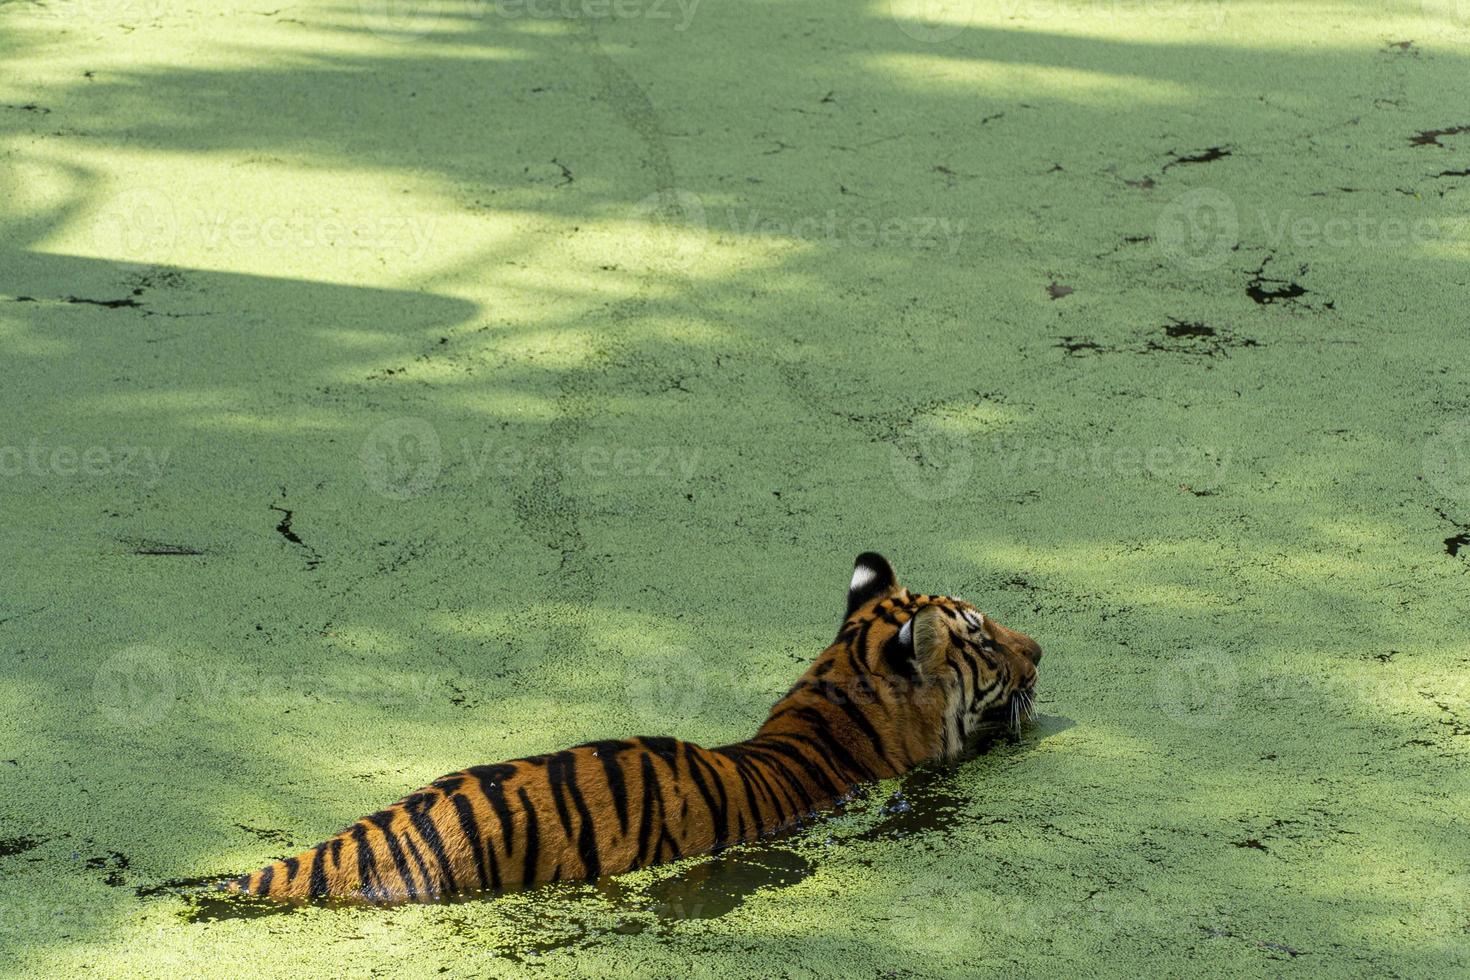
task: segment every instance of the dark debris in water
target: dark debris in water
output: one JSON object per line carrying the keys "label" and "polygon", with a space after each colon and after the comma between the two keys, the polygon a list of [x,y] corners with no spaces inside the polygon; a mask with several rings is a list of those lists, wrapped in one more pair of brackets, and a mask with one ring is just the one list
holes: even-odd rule
{"label": "dark debris in water", "polygon": [[1070,356],[1076,357],[1107,354],[1179,354],[1206,357],[1229,356],[1229,350],[1261,347],[1260,342],[1252,338],[1238,336],[1228,329],[1211,326],[1203,322],[1169,317],[1169,322],[1161,328],[1162,337],[1155,335],[1133,345],[1108,346],[1087,338],[1072,336],[1061,337],[1056,345]]}
{"label": "dark debris in water", "polygon": [[143,305],[132,298],[110,299],[104,299],[86,298],[68,295],[64,300],[67,304],[82,305],[91,305],[110,309],[139,308]]}
{"label": "dark debris in water", "polygon": [[1444,549],[1446,554],[1452,557],[1458,557],[1462,548],[1470,547],[1470,525],[1463,524],[1454,520],[1442,509],[1436,508],[1435,513],[1443,520],[1451,525],[1458,532],[1444,539]]}
{"label": "dark debris in water", "polygon": [[221,892],[199,894],[193,898],[184,917],[189,923],[205,923],[231,919],[253,919],[288,913],[297,910],[295,906],[258,897]]}
{"label": "dark debris in water", "polygon": [[[314,570],[321,563],[322,559],[315,549],[306,543],[296,531],[293,526],[296,511],[276,504],[270,504],[268,508],[283,515],[274,529],[288,542],[302,549],[307,554],[306,567],[310,570]],[[281,486],[281,496],[283,500],[286,496],[286,488]]]}
{"label": "dark debris in water", "polygon": [[1173,158],[1163,166],[1162,171],[1166,171],[1175,166],[1203,164],[1210,163],[1231,156],[1233,152],[1231,148],[1224,146],[1212,146],[1202,151],[1185,155],[1173,150]]}
{"label": "dark debris in water", "polygon": [[[1299,283],[1291,279],[1274,278],[1266,275],[1266,266],[1274,259],[1274,254],[1266,257],[1247,284],[1245,292],[1257,305],[1268,305],[1278,302],[1289,302],[1307,294],[1308,290]],[[1308,266],[1302,265],[1298,271],[1297,275],[1305,275]]]}
{"label": "dark debris in water", "polygon": [[126,883],[122,872],[130,868],[130,861],[125,855],[117,851],[108,851],[105,855],[90,857],[85,860],[85,865],[88,869],[105,871],[104,883],[113,887],[121,887]]}
{"label": "dark debris in water", "polygon": [[205,554],[202,550],[191,546],[159,541],[148,539],[119,539],[122,543],[130,547],[132,554],[142,556],[201,556]]}
{"label": "dark debris in water", "polygon": [[293,530],[292,525],[294,518],[294,511],[272,504],[268,507],[284,515],[276,526],[276,531],[289,542],[298,545],[304,545],[304,540]]}
{"label": "dark debris in water", "polygon": [[1217,335],[1214,329],[1202,323],[1176,320],[1171,318],[1171,323],[1165,327],[1165,335],[1172,338],[1187,337],[1213,337]]}
{"label": "dark debris in water", "polygon": [[43,838],[23,837],[0,838],[0,858],[24,853],[44,843]]}
{"label": "dark debris in water", "polygon": [[236,822],[235,827],[246,832],[263,841],[286,848],[294,847],[295,841],[290,833],[278,829],[254,827]]}
{"label": "dark debris in water", "polygon": [[1259,347],[1259,342],[1253,338],[1241,337],[1226,329],[1213,327],[1202,322],[1170,318],[1170,322],[1163,327],[1164,340],[1150,339],[1144,347],[1150,352],[1180,353],[1211,357],[1227,355],[1230,349]]}
{"label": "dark debris in water", "polygon": [[149,898],[167,894],[187,894],[200,889],[216,887],[225,877],[221,875],[186,877],[170,879],[154,885],[136,887],[135,894],[141,898]]}
{"label": "dark debris in water", "polygon": [[1064,336],[1059,338],[1059,343],[1054,345],[1064,350],[1067,354],[1075,356],[1091,352],[1103,353],[1112,351],[1114,349],[1106,348],[1097,342],[1087,339],[1074,336]]}
{"label": "dark debris in water", "polygon": [[184,897],[188,903],[180,917],[191,923],[204,923],[230,919],[250,919],[293,912],[301,909],[300,905],[280,902],[253,896],[224,891],[221,887],[227,876],[217,874],[213,875],[173,878],[150,886],[140,886],[134,889],[136,896],[145,899],[168,895]]}
{"label": "dark debris in water", "polygon": [[1410,144],[1414,146],[1434,146],[1442,148],[1449,148],[1439,140],[1443,137],[1452,136],[1470,133],[1470,125],[1457,125],[1438,129],[1420,131],[1410,137]]}

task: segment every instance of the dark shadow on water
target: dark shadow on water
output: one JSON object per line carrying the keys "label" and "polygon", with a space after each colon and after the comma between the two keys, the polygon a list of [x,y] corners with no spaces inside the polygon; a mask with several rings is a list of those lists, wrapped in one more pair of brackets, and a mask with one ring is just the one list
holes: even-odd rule
{"label": "dark shadow on water", "polygon": [[[16,609],[103,607],[88,566],[114,562],[102,623],[7,627],[44,667],[20,673],[37,733],[4,753],[34,769],[36,792],[0,850],[86,828],[160,875],[211,869],[241,822],[292,807],[292,829],[327,825],[340,774],[277,735],[287,698],[249,698],[209,721],[187,700],[128,744],[55,728],[93,681],[84,654],[98,638],[154,636],[159,610],[255,603],[202,629],[162,624],[210,665],[318,663],[323,678],[350,677],[364,653],[325,636],[415,635],[441,675],[518,706],[529,681],[548,704],[597,705],[608,692],[593,629],[606,611],[707,626],[713,651],[787,635],[816,603],[742,605],[700,585],[760,571],[774,588],[807,584],[813,553],[854,542],[905,541],[916,586],[936,572],[1000,590],[1039,638],[1139,636],[1133,649],[1073,667],[1109,726],[1141,719],[1171,616],[1243,657],[1316,646],[1315,620],[1344,625],[1343,654],[1430,656],[1399,639],[1401,615],[1434,623],[1433,587],[1407,588],[1400,613],[1365,574],[1305,574],[1342,542],[1343,497],[1290,490],[1349,483],[1373,449],[1460,405],[1450,369],[1429,363],[1396,417],[1366,410],[1327,344],[1363,344],[1363,359],[1412,356],[1374,323],[1388,319],[1449,351],[1440,309],[1463,291],[1463,261],[1420,248],[1264,248],[1271,235],[1243,223],[1239,254],[1206,274],[1171,261],[1154,234],[1180,193],[1218,186],[1248,214],[1322,203],[1408,217],[1462,188],[1454,130],[1465,54],[1426,35],[1423,54],[1350,41],[1289,50],[1216,33],[1090,36],[1053,18],[966,29],[943,44],[913,37],[887,7],[768,4],[673,39],[636,23],[598,25],[608,43],[482,18],[424,44],[337,46],[300,58],[294,40],[211,65],[186,46],[175,65],[113,69],[33,86],[48,112],[0,110],[0,135],[68,195],[28,195],[24,166],[0,175],[0,319],[9,335],[11,430],[89,445],[134,438],[177,451],[171,480],[117,479],[107,494],[76,479],[33,481],[55,513],[11,530]],[[1276,817],[1351,834],[1387,799],[1406,807],[1353,850],[1359,861],[1412,859],[1411,832],[1443,830],[1454,815],[1405,802],[1454,772],[1451,726],[1311,684],[1300,698],[1281,684],[1266,705],[1233,704],[1300,781],[1238,766],[1227,731],[1145,720],[1136,737],[1164,763],[1152,775],[1117,757],[1052,770],[1057,797],[1102,784],[1127,796],[1085,802],[1087,823],[1117,831],[1091,843],[1069,837],[1016,858],[1018,881],[1050,881],[1045,908],[1061,925],[1026,937],[1057,972],[1082,970],[1050,936],[1075,920],[1060,893],[1081,868],[1160,884],[1187,868],[1199,883],[1176,907],[1160,891],[1157,931],[1115,917],[1098,948],[1149,949],[1236,969],[1186,936],[1195,925],[1242,937],[1280,882],[1240,859],[1292,860],[1266,833]],[[527,955],[734,911],[751,893],[792,887],[821,863],[876,861],[881,848],[963,852],[995,795],[1028,774],[1003,743],[972,768],[919,770],[816,828],[623,880],[615,903],[590,886],[551,886],[475,913],[512,922]],[[94,172],[63,159],[128,161],[141,151],[184,170],[209,157],[412,179],[412,206],[450,215],[431,254],[454,265],[418,288],[369,288],[294,278],[332,267],[229,248],[205,256],[213,209],[113,166]],[[920,501],[893,480],[878,449],[919,462],[910,424],[946,406],[998,402],[1024,450],[1066,448],[1080,418],[1093,444],[1122,449],[1170,432],[1209,443],[1203,418],[1236,419],[1244,402],[1286,417],[1290,441],[1217,425],[1239,461],[1224,485],[1190,480],[1118,512],[1066,466],[977,467],[954,497]],[[635,485],[533,466],[504,481],[478,478],[460,451],[435,494],[400,502],[368,488],[352,455],[380,421],[430,419],[448,445],[706,446],[697,481]],[[953,238],[960,254],[803,243],[753,265],[706,254],[687,277],[641,266],[660,254],[661,233],[621,257],[615,244],[542,253],[546,228],[657,225],[634,204],[679,190],[705,201],[707,236],[766,253],[756,218],[787,225],[832,209],[846,221],[953,214],[976,230]],[[1365,921],[1405,922],[1404,902],[1379,875],[1341,878],[1342,903],[1294,902],[1291,946],[1361,950]],[[354,713],[294,730],[348,751],[364,719],[465,737],[466,715],[435,712],[437,693],[386,705],[354,692]],[[1347,539],[1418,540],[1427,560],[1464,562],[1464,515],[1448,508],[1427,526],[1367,504]],[[1434,973],[1397,924],[1355,967],[1409,975]],[[280,914],[293,908],[204,893],[186,911],[197,922]],[[1340,762],[1293,733],[1321,709],[1345,709]],[[593,333],[587,359],[523,357],[541,330]],[[579,256],[500,309],[514,264]],[[1299,384],[1263,384],[1285,343],[1317,362]],[[792,951],[801,966],[857,944],[813,926]],[[1178,791],[1182,764],[1218,787],[1221,816]],[[589,611],[583,623],[514,607],[547,596]],[[494,638],[413,609],[512,623]],[[1371,290],[1331,292],[1351,277],[1403,284],[1387,307]],[[514,238],[457,237],[466,218],[506,222]],[[963,508],[989,526],[971,546],[945,523]],[[92,910],[96,949],[128,927],[123,917]],[[1300,869],[1355,861],[1297,843]],[[909,956],[893,936],[871,935],[862,957]],[[175,255],[167,270],[70,254],[113,256]],[[41,928],[24,941],[39,953],[78,939]],[[754,395],[786,423],[755,427],[745,418]],[[1314,426],[1352,425],[1355,439],[1328,446]],[[412,681],[426,666],[393,656],[383,666]],[[84,873],[110,882],[128,873],[111,858]],[[1412,476],[1370,488],[1413,500]],[[1395,753],[1366,767],[1356,753],[1378,741]],[[56,746],[76,747],[66,779],[55,777]],[[29,46],[5,21],[0,52]],[[279,637],[254,643],[256,608]],[[819,843],[829,830],[848,846],[828,859]],[[285,214],[289,198],[261,202],[261,219]],[[525,422],[503,405],[547,405]],[[472,920],[466,944],[491,944]]]}
{"label": "dark shadow on water", "polygon": [[290,905],[259,898],[221,893],[205,893],[194,897],[183,917],[189,923],[205,923],[231,919],[254,919],[289,913],[298,910],[297,906]]}
{"label": "dark shadow on water", "polygon": [[[944,832],[966,821],[1007,822],[1002,818],[989,818],[971,813],[969,809],[973,801],[956,786],[956,767],[925,766],[914,770],[902,777],[899,788],[878,809],[883,818],[875,825],[859,833],[855,839],[867,841],[902,838],[920,834]],[[979,730],[961,765],[1004,748],[1024,751],[1039,742],[1075,726],[1074,720],[1061,716],[1035,716],[1020,732],[1013,732],[1006,726],[998,723]]]}
{"label": "dark shadow on water", "polygon": [[815,870],[815,865],[805,857],[772,842],[756,842],[735,848],[720,855],[703,860],[691,867],[640,889],[625,888],[614,879],[599,889],[617,907],[651,913],[663,923],[692,919],[714,919],[733,911],[758,890],[786,887],[809,877]]}

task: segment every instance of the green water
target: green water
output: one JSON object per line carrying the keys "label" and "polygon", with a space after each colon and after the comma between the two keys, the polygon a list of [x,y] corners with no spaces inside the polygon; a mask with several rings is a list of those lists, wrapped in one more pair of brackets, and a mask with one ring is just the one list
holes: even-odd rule
{"label": "green water", "polygon": [[[0,908],[0,973],[133,974],[678,976],[1459,975],[1470,965],[1470,644],[1465,627],[1470,560],[1470,10],[1455,2],[763,2],[186,4],[179,0],[0,2]],[[913,589],[957,594],[1044,644],[1038,725],[947,773],[918,775],[786,840],[590,886],[398,910],[316,908],[256,917],[201,906],[173,882],[242,871],[309,844],[444,772],[608,736],[667,733],[715,745],[744,737],[834,632],[854,554],[882,550]]]}

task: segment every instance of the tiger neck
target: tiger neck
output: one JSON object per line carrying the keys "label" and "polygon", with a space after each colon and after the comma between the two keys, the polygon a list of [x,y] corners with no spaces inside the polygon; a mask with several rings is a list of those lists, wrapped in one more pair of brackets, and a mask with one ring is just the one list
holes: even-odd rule
{"label": "tiger neck", "polygon": [[901,747],[888,748],[860,706],[825,697],[819,688],[799,686],[774,706],[767,719],[753,737],[740,745],[748,753],[755,753],[780,766],[786,775],[801,780],[808,795],[822,807],[847,795],[855,786],[899,775],[915,763]]}

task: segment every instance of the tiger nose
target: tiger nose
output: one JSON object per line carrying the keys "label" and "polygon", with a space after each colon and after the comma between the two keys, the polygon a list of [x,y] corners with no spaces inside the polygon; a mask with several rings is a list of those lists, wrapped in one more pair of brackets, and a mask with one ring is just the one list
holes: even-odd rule
{"label": "tiger nose", "polygon": [[1034,666],[1038,666],[1043,653],[1042,649],[1036,641],[1029,636],[1021,635],[1021,652]]}

